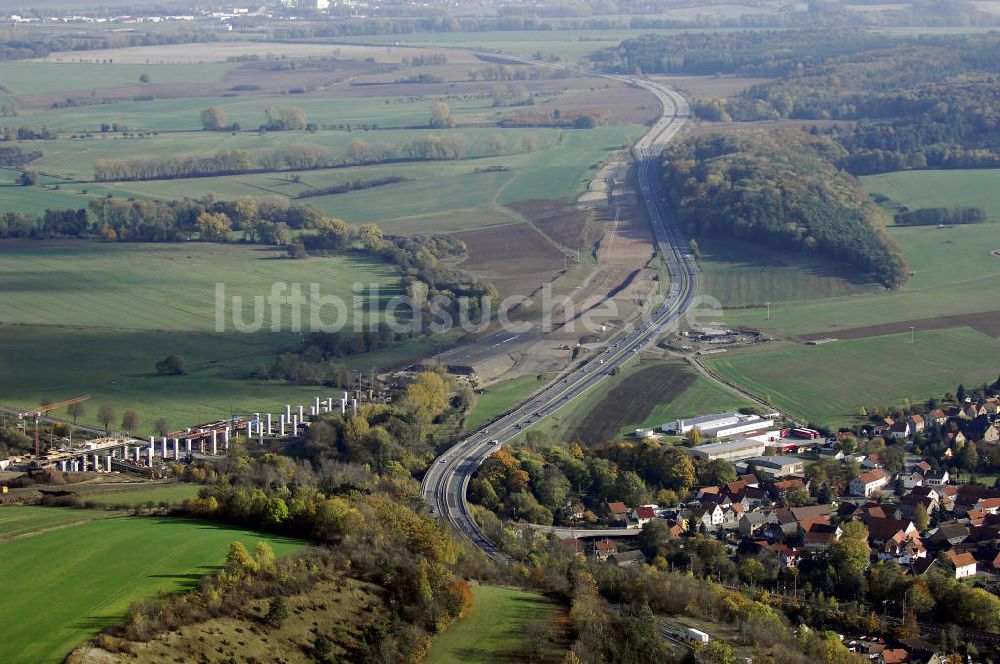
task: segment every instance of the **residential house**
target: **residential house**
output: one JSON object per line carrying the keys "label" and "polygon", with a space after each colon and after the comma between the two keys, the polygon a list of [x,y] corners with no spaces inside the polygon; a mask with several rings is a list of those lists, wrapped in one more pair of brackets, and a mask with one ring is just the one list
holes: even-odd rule
{"label": "residential house", "polygon": [[901,515],[908,519],[914,519],[916,515],[917,506],[923,506],[929,516],[938,508],[937,500],[926,495],[921,495],[914,492],[910,492],[900,500]]}
{"label": "residential house", "polygon": [[637,550],[611,554],[607,561],[616,566],[621,567],[639,565],[645,563],[645,556],[641,551]]}
{"label": "residential house", "polygon": [[893,560],[902,566],[912,565],[914,561],[927,556],[927,550],[924,546],[919,536],[899,532],[876,549],[879,560]]}
{"label": "residential house", "polygon": [[907,422],[913,434],[921,433],[925,430],[926,424],[925,418],[921,415],[917,414],[913,414],[908,418]]}
{"label": "residential house", "polygon": [[890,518],[871,518],[866,520],[869,536],[869,541],[873,547],[879,547],[889,540],[902,541],[909,537],[919,537],[919,532],[912,521]]}
{"label": "residential house", "polygon": [[821,459],[827,459],[840,460],[844,459],[844,454],[842,450],[838,448],[824,448],[819,451],[819,455]]}
{"label": "residential house", "polygon": [[922,475],[926,474],[928,471],[932,470],[931,464],[925,460],[922,460],[913,465],[914,466],[910,469],[914,472],[920,473]]}
{"label": "residential house", "polygon": [[889,427],[889,432],[892,438],[896,440],[904,440],[910,438],[912,434],[911,428],[908,422],[904,421],[902,422],[896,422]]}
{"label": "residential house", "polygon": [[925,417],[925,424],[929,426],[940,426],[946,424],[949,415],[941,408],[937,408],[930,411]]}
{"label": "residential house", "polygon": [[654,506],[648,505],[642,505],[633,509],[632,514],[633,519],[640,528],[656,517]]}
{"label": "residential house", "polygon": [[924,478],[921,473],[915,471],[908,473],[900,473],[897,477],[902,483],[905,490],[910,490],[923,484]]}
{"label": "residential house", "polygon": [[841,537],[843,533],[839,527],[828,523],[813,522],[809,524],[804,536],[804,545],[806,550],[811,551],[824,551],[828,549],[830,545]]}
{"label": "residential house", "polygon": [[853,495],[858,496],[868,497],[879,491],[889,483],[890,475],[882,469],[876,469],[868,472],[863,473],[851,480],[850,485],[850,490]]}
{"label": "residential house", "polygon": [[905,649],[901,648],[886,648],[877,654],[874,661],[878,664],[910,664],[910,659],[909,652]]}
{"label": "residential house", "polygon": [[739,520],[738,528],[739,534],[743,537],[752,537],[768,523],[768,516],[773,517],[773,512],[766,515],[762,512],[750,512],[743,515]]}
{"label": "residential house", "polygon": [[767,546],[767,549],[776,553],[782,566],[789,568],[796,568],[800,561],[805,550],[803,547],[790,547],[784,544],[774,544]]}
{"label": "residential house", "polygon": [[940,524],[937,528],[931,530],[925,535],[924,540],[935,547],[944,549],[961,543],[970,536],[970,529],[964,524],[954,521]]}
{"label": "residential house", "polygon": [[609,557],[617,552],[617,545],[615,541],[606,538],[598,540],[594,543],[592,551],[595,559],[599,561],[607,561]]}
{"label": "residential house", "polygon": [[609,502],[607,505],[607,510],[609,514],[609,520],[612,524],[619,525],[626,525],[628,521],[628,516],[629,510],[623,502]]}
{"label": "residential house", "polygon": [[722,526],[724,520],[723,511],[720,505],[716,503],[709,503],[701,507],[693,509],[689,516],[689,522],[694,529],[703,526],[705,530],[713,531]]}
{"label": "residential house", "polygon": [[950,480],[949,472],[945,469],[933,470],[927,472],[924,477],[924,483],[929,486],[940,486],[948,484]]}
{"label": "residential house", "polygon": [[944,554],[955,568],[955,579],[961,579],[976,575],[977,570],[977,564],[975,559],[971,553],[957,553],[953,550],[949,550]]}
{"label": "residential house", "polygon": [[872,470],[882,467],[880,456],[877,454],[872,454],[867,457],[861,464],[862,468],[868,470]]}

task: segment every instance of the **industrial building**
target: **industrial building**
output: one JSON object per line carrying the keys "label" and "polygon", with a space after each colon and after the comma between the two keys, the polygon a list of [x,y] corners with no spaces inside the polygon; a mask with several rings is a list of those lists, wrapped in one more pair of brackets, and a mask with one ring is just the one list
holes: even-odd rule
{"label": "industrial building", "polygon": [[761,456],[765,450],[765,443],[755,440],[742,438],[735,440],[708,444],[690,448],[689,453],[696,458],[710,461],[718,459],[733,461]]}
{"label": "industrial building", "polygon": [[803,475],[805,462],[801,459],[795,457],[783,456],[759,456],[747,459],[746,463],[758,471],[774,478],[797,475]]}
{"label": "industrial building", "polygon": [[774,425],[774,419],[766,419],[754,414],[744,414],[736,412],[729,412],[688,419],[679,419],[663,425],[662,430],[667,433],[682,435],[686,434],[693,430],[697,430],[704,438],[724,438],[742,434],[761,431]]}

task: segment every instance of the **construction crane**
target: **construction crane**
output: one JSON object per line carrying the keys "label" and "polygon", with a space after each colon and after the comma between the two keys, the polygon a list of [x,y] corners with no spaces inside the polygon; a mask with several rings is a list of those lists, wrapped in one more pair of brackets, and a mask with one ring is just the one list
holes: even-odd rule
{"label": "construction crane", "polygon": [[39,457],[39,423],[42,417],[45,413],[85,401],[92,397],[89,395],[85,395],[65,401],[41,406],[34,410],[23,412],[18,414],[18,419],[23,419],[30,416],[33,420],[34,424],[34,451],[35,457]]}

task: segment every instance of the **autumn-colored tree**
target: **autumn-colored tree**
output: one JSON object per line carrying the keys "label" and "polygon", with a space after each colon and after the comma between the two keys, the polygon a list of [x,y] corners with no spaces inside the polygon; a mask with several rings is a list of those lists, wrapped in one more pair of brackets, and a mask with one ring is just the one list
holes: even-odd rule
{"label": "autumn-colored tree", "polygon": [[123,415],[121,425],[126,432],[131,433],[139,428],[140,421],[137,413],[131,410],[127,410]]}
{"label": "autumn-colored tree", "polygon": [[430,109],[430,119],[429,123],[431,127],[435,128],[452,127],[454,123],[449,106],[445,102],[439,101],[431,102]]}
{"label": "autumn-colored tree", "polygon": [[109,429],[110,425],[115,419],[114,411],[110,405],[101,405],[97,412],[97,420],[104,426],[106,433]]}
{"label": "autumn-colored tree", "polygon": [[203,212],[196,218],[196,225],[201,239],[207,241],[220,241],[227,239],[227,234],[232,228],[232,223],[229,217],[223,212],[215,213]]}

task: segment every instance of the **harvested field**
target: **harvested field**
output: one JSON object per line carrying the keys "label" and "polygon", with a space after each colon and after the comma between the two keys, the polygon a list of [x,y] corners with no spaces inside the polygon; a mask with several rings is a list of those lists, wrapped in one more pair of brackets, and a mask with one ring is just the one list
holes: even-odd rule
{"label": "harvested field", "polygon": [[528,295],[538,289],[541,284],[552,280],[559,270],[564,267],[565,256],[529,224],[512,224],[503,226],[454,233],[455,237],[465,242],[468,248],[468,259],[461,264],[463,268],[469,270],[494,283],[504,296],[516,294]]}
{"label": "harvested field", "polygon": [[658,402],[669,402],[689,388],[696,379],[696,374],[676,365],[658,364],[640,370],[612,389],[583,419],[572,433],[569,439],[587,444],[594,444],[613,439],[617,437],[624,424],[646,420]]}
{"label": "harvested field", "polygon": [[590,114],[601,119],[604,125],[646,124],[657,118],[660,110],[658,103],[650,93],[614,81],[598,83],[591,79],[558,79],[547,82],[559,84],[562,94],[555,98],[549,99],[528,107],[502,108],[504,117],[513,122],[543,125],[551,123],[553,115],[557,109],[564,118]]}
{"label": "harvested field", "polygon": [[574,207],[570,199],[543,199],[516,202],[506,205],[528,219],[552,240],[565,247],[587,253],[591,253],[603,234],[603,229],[595,220],[593,211]]}
{"label": "harvested field", "polygon": [[775,80],[770,78],[744,77],[729,75],[718,76],[712,75],[677,75],[675,76],[650,76],[651,79],[662,82],[687,92],[691,96],[697,98],[722,98],[735,96],[751,86],[769,83]]}
{"label": "harvested field", "polygon": [[902,321],[805,335],[798,338],[805,342],[832,336],[841,339],[858,339],[895,334],[908,333],[911,327],[917,332],[935,330],[969,327],[992,337],[1000,337],[1000,310],[982,312]]}

